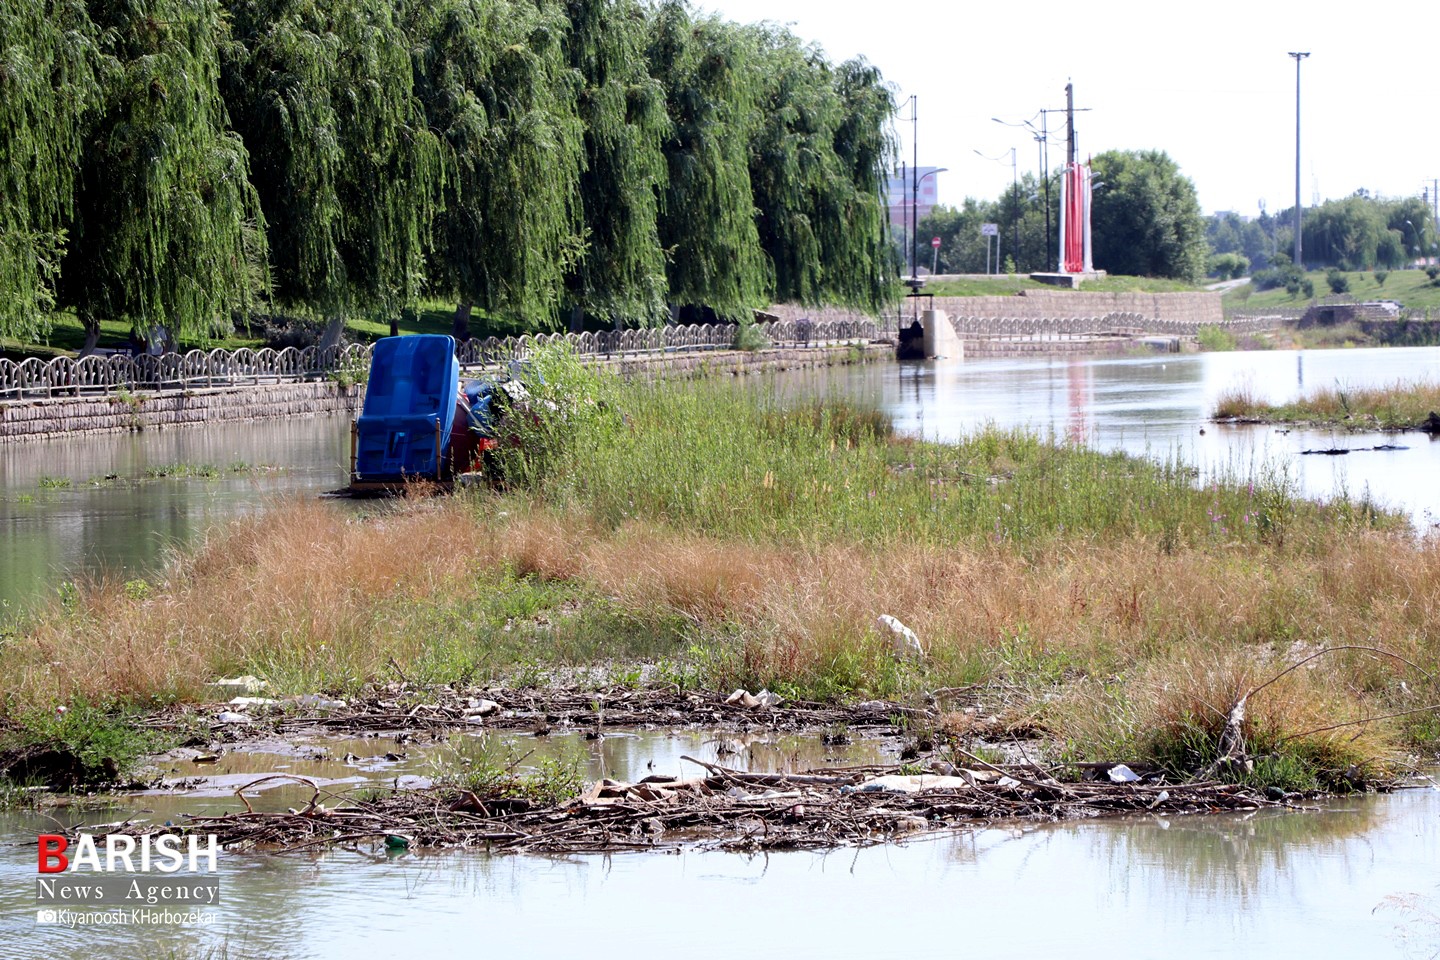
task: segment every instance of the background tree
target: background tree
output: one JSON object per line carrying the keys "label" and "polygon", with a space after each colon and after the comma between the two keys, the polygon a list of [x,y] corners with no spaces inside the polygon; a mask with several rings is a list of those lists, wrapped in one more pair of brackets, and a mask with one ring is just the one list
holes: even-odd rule
{"label": "background tree", "polygon": [[816,46],[803,46],[792,34],[771,26],[751,27],[757,72],[761,86],[750,144],[750,177],[759,239],[772,271],[774,300],[814,304],[829,301],[872,307],[879,297],[877,259],[884,257],[879,201],[879,177],[893,105],[887,92],[871,85],[863,64],[853,65],[837,76]]}
{"label": "background tree", "polygon": [[347,313],[361,311],[395,313],[417,302],[424,285],[424,257],[445,180],[443,151],[415,94],[409,46],[389,5],[360,0],[230,0],[235,42],[226,47],[225,93],[235,125],[252,153],[255,183],[267,219],[277,301],[286,307],[329,318],[324,343],[337,342]]}
{"label": "background tree", "polygon": [[563,276],[576,257],[581,226],[578,181],[582,164],[582,124],[576,113],[578,78],[567,66],[567,22],[560,7],[544,0],[414,0],[407,5],[407,28],[415,50],[416,88],[430,127],[439,133],[452,175],[444,185],[445,202],[434,223],[435,252],[430,271],[434,291],[457,298],[455,336],[466,339],[472,303],[486,311],[520,318],[529,328],[553,328],[563,288]]}
{"label": "background tree", "polygon": [[73,204],[86,121],[100,102],[94,27],[81,0],[39,0],[0,2],[0,335],[34,340],[48,331],[55,298],[55,287]]}
{"label": "background tree", "polygon": [[655,10],[647,54],[651,72],[664,86],[671,125],[664,146],[668,175],[667,190],[659,221],[659,237],[667,255],[668,296],[673,308],[704,305],[723,317],[745,318],[764,298],[770,283],[755,224],[748,151],[760,80],[751,68],[754,52],[751,33],[713,17],[693,18],[680,0],[669,0]]}
{"label": "background tree", "polygon": [[1109,151],[1093,157],[1094,178],[1102,184],[1095,193],[1092,209],[1093,255],[1095,267],[1115,274],[1164,277],[1196,282],[1203,276],[1207,254],[1204,225],[1193,183],[1164,151]]}
{"label": "background tree", "polygon": [[841,243],[825,250],[829,269],[826,284],[829,296],[854,306],[877,312],[893,298],[895,272],[892,267],[885,202],[888,169],[893,165],[896,146],[891,122],[895,112],[894,94],[877,69],[863,59],[858,58],[842,62],[834,72],[834,84],[841,103],[841,115],[834,136],[834,150],[848,183],[848,194],[834,211],[843,221],[822,234],[822,246],[827,236],[837,236]]}
{"label": "background tree", "polygon": [[666,284],[665,261],[658,234],[659,202],[668,177],[662,143],[669,130],[664,88],[647,70],[644,49],[649,30],[644,9],[633,0],[569,0],[566,6],[570,24],[567,46],[569,64],[579,75],[578,109],[584,126],[584,169],[579,179],[585,242],[565,282],[572,309],[572,328],[579,328],[585,313],[607,324],[656,322],[664,317]]}
{"label": "background tree", "polygon": [[188,337],[229,331],[231,310],[248,303],[264,253],[259,207],[251,185],[247,152],[238,137],[228,132],[226,112],[219,94],[219,48],[226,36],[222,14],[215,0],[92,0],[89,11],[98,33],[102,67],[102,106],[85,139],[72,240],[62,267],[61,295],[74,307],[86,330],[85,353],[95,348],[101,317],[125,320],[144,333],[163,326]]}

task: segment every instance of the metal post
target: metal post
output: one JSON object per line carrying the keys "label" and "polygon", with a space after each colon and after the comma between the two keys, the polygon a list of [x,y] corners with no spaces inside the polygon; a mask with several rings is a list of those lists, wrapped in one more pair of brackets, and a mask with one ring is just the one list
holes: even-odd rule
{"label": "metal post", "polygon": [[1019,207],[1018,202],[1018,175],[1016,155],[1016,148],[1012,146],[1010,151],[1012,162],[1012,255],[1016,260],[1016,266],[1019,270],[1018,253],[1019,255],[1018,234]]}
{"label": "metal post", "polygon": [[911,95],[912,126],[912,142],[913,160],[911,174],[912,178],[911,223],[911,235],[912,239],[910,254],[911,274],[912,280],[917,277],[916,258],[916,248],[918,244],[918,111],[918,101],[916,95]]}
{"label": "metal post", "polygon": [[1045,110],[1041,112],[1042,126],[1040,140],[1042,147],[1041,151],[1042,159],[1042,177],[1044,189],[1045,207],[1046,253],[1046,272],[1055,270],[1055,262],[1051,255],[1051,244],[1050,187],[1048,175],[1048,114]]}
{"label": "metal post", "polygon": [[1310,56],[1310,52],[1291,52],[1287,54],[1296,60],[1296,155],[1294,231],[1294,265],[1303,272],[1302,246],[1301,181],[1301,106],[1300,65],[1302,60]]}

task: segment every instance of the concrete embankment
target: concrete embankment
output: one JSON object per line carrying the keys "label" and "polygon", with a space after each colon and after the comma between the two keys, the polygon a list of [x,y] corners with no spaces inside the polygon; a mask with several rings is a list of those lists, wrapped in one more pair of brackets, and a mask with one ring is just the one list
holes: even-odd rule
{"label": "concrete embankment", "polygon": [[[206,423],[357,414],[363,404],[364,386],[319,381],[238,385],[221,388],[188,388],[145,393],[0,401],[0,442],[77,433],[136,431]],[[862,345],[775,349],[751,352],[729,351],[693,351],[606,358],[597,362],[628,376],[686,377],[719,374],[742,374],[892,359],[895,349],[889,344]]]}

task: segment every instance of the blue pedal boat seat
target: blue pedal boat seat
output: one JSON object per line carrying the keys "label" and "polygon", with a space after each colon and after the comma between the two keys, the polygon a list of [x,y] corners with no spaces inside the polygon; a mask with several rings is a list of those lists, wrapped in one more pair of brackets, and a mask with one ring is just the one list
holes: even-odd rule
{"label": "blue pedal boat seat", "polygon": [[374,345],[364,404],[357,425],[355,479],[369,482],[440,478],[442,460],[454,421],[459,383],[459,367],[453,337],[442,335],[412,335],[380,339]]}

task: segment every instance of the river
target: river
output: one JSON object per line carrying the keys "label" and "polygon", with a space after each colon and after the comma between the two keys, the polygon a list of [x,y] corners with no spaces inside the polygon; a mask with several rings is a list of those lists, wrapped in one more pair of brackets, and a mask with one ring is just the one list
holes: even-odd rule
{"label": "river", "polygon": [[[941,955],[1212,957],[1434,956],[1440,947],[1440,790],[1426,789],[1326,803],[1319,812],[1132,820],[984,829],[862,850],[746,856],[698,852],[555,858],[343,851],[222,857],[222,903],[214,926],[71,929],[35,923],[35,837],[57,821],[26,814],[0,815],[0,954],[7,957],[180,956],[360,958],[460,952],[522,957],[641,951],[824,958]],[[1406,512],[1424,529],[1440,511],[1440,447],[1421,434],[1371,436],[1208,424],[1207,415],[1221,391],[1241,383],[1276,401],[1322,386],[1362,387],[1440,374],[1440,348],[1236,353],[1083,359],[980,360],[954,364],[877,365],[794,375],[785,390],[834,390],[879,399],[901,429],[943,439],[984,423],[1030,427],[1104,447],[1157,456],[1181,455],[1206,471],[1280,469],[1310,496],[1365,492]],[[143,576],[212,523],[286,495],[312,495],[344,483],[349,428],[340,420],[312,420],[0,445],[0,598],[15,606],[34,604],[71,576]],[[638,733],[586,749],[590,773],[681,772],[679,754],[705,744]],[[136,797],[87,820],[165,815],[232,802],[219,782],[208,797]],[[1319,447],[1370,447],[1386,441],[1408,449],[1317,458],[1300,452]],[[423,768],[330,771],[336,780],[423,775]],[[181,464],[216,466],[214,479],[146,477]],[[782,744],[750,761],[781,765],[802,755]],[[286,767],[321,776],[323,760],[301,757]]]}

